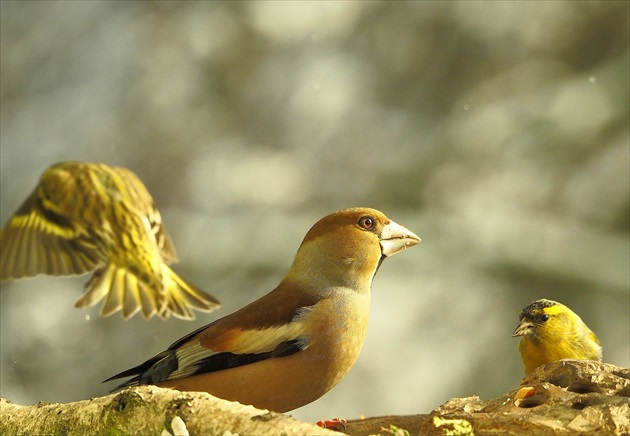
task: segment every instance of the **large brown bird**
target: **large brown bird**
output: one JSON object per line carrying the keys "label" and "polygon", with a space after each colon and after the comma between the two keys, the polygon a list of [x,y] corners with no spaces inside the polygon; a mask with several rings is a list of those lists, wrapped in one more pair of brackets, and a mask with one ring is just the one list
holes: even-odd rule
{"label": "large brown bird", "polygon": [[134,376],[118,388],[148,383],[188,391],[206,391],[218,397],[280,412],[292,410],[316,400],[337,384],[350,369],[359,355],[367,330],[372,280],[384,259],[419,243],[420,239],[412,232],[390,220],[381,212],[368,208],[353,208],[336,212],[321,219],[307,233],[288,272],[278,286],[266,295],[237,311],[187,335],[141,365],[120,373],[107,380]]}

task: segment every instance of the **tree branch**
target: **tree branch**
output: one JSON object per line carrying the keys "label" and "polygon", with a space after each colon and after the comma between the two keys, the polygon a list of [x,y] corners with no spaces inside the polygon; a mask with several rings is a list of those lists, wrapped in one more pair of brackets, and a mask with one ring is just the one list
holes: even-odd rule
{"label": "tree branch", "polygon": [[174,417],[178,416],[183,420],[190,434],[212,434],[217,435],[234,433],[263,435],[270,434],[322,435],[335,433],[315,425],[296,420],[286,415],[267,411],[216,398],[209,394],[200,392],[183,392],[151,386],[140,386],[102,397],[65,404],[40,403],[36,405],[28,406],[16,405],[3,398],[0,401],[0,434],[70,434],[161,434],[164,429],[172,433],[171,424]]}
{"label": "tree branch", "polygon": [[[541,366],[522,381],[519,387],[496,399],[483,401],[477,397],[451,399],[427,415],[377,417],[347,422],[346,433],[354,435],[385,434],[395,435],[410,434],[436,435],[453,434],[506,434],[510,435],[531,434],[630,434],[630,369],[592,361],[563,360]],[[30,406],[15,405],[2,398],[0,402],[0,434],[152,434],[159,435],[165,430],[172,432],[174,417],[181,418],[190,434],[251,434],[322,435],[336,433],[315,425],[299,421],[285,415],[219,399],[207,393],[195,392],[183,392],[151,386],[141,386],[126,389],[118,393],[98,398],[66,404],[54,404],[42,403]],[[409,401],[413,401],[413,393],[409,393]]]}

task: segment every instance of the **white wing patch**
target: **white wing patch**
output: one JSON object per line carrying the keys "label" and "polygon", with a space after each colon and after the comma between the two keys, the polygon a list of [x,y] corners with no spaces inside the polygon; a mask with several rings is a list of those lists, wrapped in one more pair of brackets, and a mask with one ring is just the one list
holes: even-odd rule
{"label": "white wing patch", "polygon": [[176,354],[178,361],[178,369],[172,372],[169,377],[171,379],[185,377],[195,372],[198,367],[198,363],[211,356],[219,353],[226,352],[237,354],[257,354],[271,352],[281,343],[307,336],[306,324],[302,318],[313,309],[309,307],[301,309],[291,322],[285,325],[258,330],[252,330],[240,331],[238,334],[238,340],[233,342],[231,350],[215,351],[202,346],[198,340],[186,343],[177,349]]}

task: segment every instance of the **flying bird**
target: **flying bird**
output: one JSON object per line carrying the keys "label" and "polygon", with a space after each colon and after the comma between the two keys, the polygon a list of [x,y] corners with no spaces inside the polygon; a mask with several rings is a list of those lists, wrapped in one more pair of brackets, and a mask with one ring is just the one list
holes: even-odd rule
{"label": "flying bird", "polygon": [[388,219],[382,212],[368,208],[351,208],[331,214],[321,219],[309,230],[299,248],[288,272],[277,287],[256,301],[181,338],[164,351],[135,367],[117,374],[105,381],[134,376],[116,389],[144,384],[153,384],[185,391],[205,391],[221,398],[280,412],[292,410],[318,399],[338,383],[356,361],[365,339],[368,321],[372,280],[384,259],[419,243],[420,238],[404,227]]}
{"label": "flying bird", "polygon": [[140,311],[147,320],[156,314],[165,319],[172,315],[184,319],[195,319],[191,309],[210,311],[218,307],[219,303],[215,298],[182,279],[167,264],[177,261],[175,249],[149,192],[137,176],[129,169],[102,164],[69,161],[52,165],[42,175],[36,188],[0,231],[0,280],[6,281],[43,274],[55,276],[74,275],[95,271],[86,285],[87,292],[74,303],[77,308],[91,307],[104,299],[100,314],[106,317],[120,310],[125,320]]}

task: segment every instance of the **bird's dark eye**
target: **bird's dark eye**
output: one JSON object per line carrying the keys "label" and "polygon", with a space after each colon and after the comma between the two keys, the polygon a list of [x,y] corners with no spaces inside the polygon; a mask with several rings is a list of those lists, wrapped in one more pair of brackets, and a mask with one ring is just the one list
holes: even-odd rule
{"label": "bird's dark eye", "polygon": [[541,315],[541,320],[544,322],[548,320],[549,319],[549,315],[548,314],[545,314]]}
{"label": "bird's dark eye", "polygon": [[358,225],[362,228],[366,230],[371,230],[374,228],[376,221],[373,217],[369,216],[362,216],[358,222]]}

